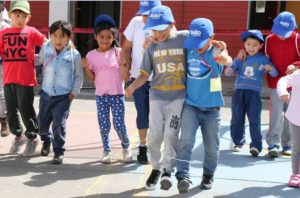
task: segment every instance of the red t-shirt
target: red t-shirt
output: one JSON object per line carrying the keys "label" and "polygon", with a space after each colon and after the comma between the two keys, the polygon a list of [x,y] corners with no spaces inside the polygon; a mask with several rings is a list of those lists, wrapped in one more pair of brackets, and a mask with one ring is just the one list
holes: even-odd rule
{"label": "red t-shirt", "polygon": [[[281,40],[279,37],[274,34],[269,35],[266,40],[266,53],[270,58],[270,59],[275,66],[279,73],[279,75],[278,76],[273,78],[269,75],[267,75],[267,81],[268,87],[274,89],[277,87],[277,83],[280,78],[286,75],[286,70],[288,66],[292,64],[296,64],[298,65],[297,61],[300,61],[300,58],[297,51],[296,46],[295,40],[296,38],[296,34],[294,31],[291,36],[285,40]],[[300,52],[300,35],[298,35],[297,41],[299,50]]]}
{"label": "red t-shirt", "polygon": [[23,28],[17,28],[13,27],[4,29],[5,30],[0,31],[0,53],[2,57],[3,71],[3,81],[4,85],[13,83],[25,86],[33,86],[37,85],[35,69],[34,61],[35,47],[38,46],[42,46],[45,36],[33,27],[26,26]]}

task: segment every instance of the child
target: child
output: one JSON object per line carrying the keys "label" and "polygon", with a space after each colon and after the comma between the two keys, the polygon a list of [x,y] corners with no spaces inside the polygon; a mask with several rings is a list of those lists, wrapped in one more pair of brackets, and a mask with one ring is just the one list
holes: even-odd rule
{"label": "child", "polygon": [[[147,82],[149,75],[153,74],[149,96],[150,104],[149,127],[149,131],[147,135],[147,140],[149,152],[151,157],[150,162],[153,168],[152,172],[146,182],[146,189],[150,190],[154,190],[162,170],[161,185],[161,189],[167,190],[173,185],[170,178],[176,161],[176,147],[180,125],[182,108],[186,92],[185,80],[186,72],[185,67],[186,63],[185,56],[186,54],[183,48],[183,41],[187,35],[187,31],[172,31],[175,23],[171,10],[168,6],[159,5],[151,9],[144,29],[152,30],[153,39],[157,41],[149,45],[146,49],[141,66],[140,74],[132,84],[125,91],[127,96],[131,95],[140,87]],[[161,147],[163,141],[164,147],[161,154]]]}
{"label": "child", "polygon": [[104,163],[110,163],[112,159],[111,153],[110,136],[109,138],[111,128],[109,112],[111,110],[113,117],[113,125],[120,139],[123,150],[123,162],[131,162],[132,158],[129,147],[129,141],[125,123],[125,112],[124,93],[123,84],[118,65],[120,54],[120,48],[117,48],[116,35],[116,25],[114,20],[109,15],[100,15],[95,19],[94,26],[94,37],[98,44],[98,48],[88,52],[86,57],[88,64],[84,63],[83,66],[88,79],[94,81],[96,98],[98,121],[100,129],[104,152],[101,161]]}
{"label": "child", "polygon": [[[0,134],[1,132],[1,137],[5,137],[9,135],[10,133],[9,129],[7,125],[7,121],[6,106],[4,97],[3,84],[3,73],[2,60],[0,57],[0,121],[1,127]],[[11,26],[10,24],[10,20],[9,20],[7,11],[4,5],[4,1],[0,1],[0,30],[2,30]]]}
{"label": "child", "polygon": [[[282,154],[289,156],[291,155],[291,145],[290,134],[288,126],[288,121],[283,116],[282,112],[286,111],[288,104],[287,102],[280,101],[279,97],[278,97],[276,88],[278,80],[282,77],[293,72],[297,66],[295,65],[300,66],[299,55],[300,47],[300,36],[294,31],[297,27],[295,17],[292,13],[284,11],[280,13],[273,21],[272,32],[273,34],[267,36],[265,43],[265,54],[275,66],[278,71],[278,76],[274,78],[267,74],[267,84],[271,91],[270,94],[270,102],[269,109],[270,113],[269,130],[266,136],[266,141],[268,145],[268,153],[269,157],[274,158],[279,156],[280,143],[282,147]],[[245,58],[246,53],[247,52],[243,52],[243,54]]]}
{"label": "child", "polygon": [[[66,132],[66,121],[68,117],[71,103],[75,96],[79,93],[83,80],[83,74],[81,64],[81,57],[78,51],[72,47],[70,47],[72,28],[70,23],[63,21],[55,21],[50,27],[50,36],[51,40],[43,45],[39,54],[40,64],[43,64],[44,75],[40,97],[39,112],[38,116],[39,124],[39,134],[43,142],[43,146],[41,152],[41,156],[49,156],[51,141],[53,146],[54,156],[52,163],[55,164],[61,164],[63,160],[65,148],[64,148]],[[52,134],[50,131],[50,125],[52,125]]]}
{"label": "child", "polygon": [[[277,91],[280,98],[283,102],[287,102],[290,98],[289,106],[284,116],[289,120],[289,126],[291,134],[292,146],[292,174],[288,183],[289,186],[292,187],[299,188],[300,182],[300,171],[299,173],[300,167],[300,119],[299,115],[300,103],[300,69],[291,74],[281,78],[278,82],[277,87]],[[292,92],[291,97],[286,88],[292,87]]]}
{"label": "child", "polygon": [[33,106],[34,94],[34,88],[37,84],[35,72],[34,59],[34,50],[36,46],[41,46],[45,40],[45,36],[32,27],[26,25],[31,17],[30,12],[30,6],[28,1],[11,1],[9,14],[13,27],[4,29],[0,33],[0,51],[3,58],[4,93],[7,110],[7,118],[10,130],[16,136],[10,149],[10,153],[17,153],[22,145],[27,141],[23,134],[23,130],[18,113],[19,110],[25,127],[25,135],[28,140],[23,156],[29,156],[34,154],[38,143],[37,135],[38,129],[38,125],[35,111]]}
{"label": "child", "polygon": [[196,133],[200,125],[203,139],[204,149],[205,155],[203,165],[203,172],[202,181],[200,185],[200,189],[209,189],[212,187],[213,177],[216,169],[219,156],[219,143],[220,121],[220,106],[224,106],[224,102],[221,89],[221,81],[220,77],[224,65],[228,66],[232,64],[232,59],[225,50],[218,54],[219,49],[212,45],[212,40],[214,37],[213,24],[209,19],[203,18],[197,18],[192,21],[189,27],[189,35],[184,43],[184,47],[188,49],[187,56],[187,94],[182,114],[182,124],[181,133],[177,148],[177,171],[176,176],[178,180],[178,186],[179,193],[187,193],[189,190],[190,177],[189,168],[192,152],[195,142]]}
{"label": "child", "polygon": [[241,34],[241,39],[244,43],[244,46],[247,53],[246,59],[240,62],[236,57],[231,67],[227,67],[225,71],[228,74],[234,72],[237,76],[235,83],[235,91],[232,97],[232,104],[231,108],[232,112],[232,116],[230,128],[231,132],[231,137],[234,143],[233,151],[239,152],[245,143],[245,115],[247,115],[249,122],[251,139],[250,148],[250,153],[254,156],[258,156],[262,149],[262,138],[260,126],[261,104],[260,94],[262,89],[262,78],[267,71],[271,77],[276,77],[278,73],[274,66],[266,56],[258,51],[263,47],[264,39],[262,33],[258,30],[249,30]]}
{"label": "child", "polygon": [[[120,59],[120,64],[119,66],[122,78],[127,81],[130,80],[129,84],[134,81],[138,77],[143,55],[143,54],[151,39],[151,30],[145,30],[143,29],[145,25],[150,11],[153,7],[157,5],[161,5],[161,1],[157,0],[150,1],[146,0],[140,0],[140,7],[137,13],[140,16],[135,16],[130,22],[124,31],[125,38],[123,44]],[[133,96],[135,107],[137,112],[136,123],[140,140],[139,151],[137,157],[137,161],[141,164],[148,164],[147,150],[146,141],[147,132],[149,127],[149,95],[151,76],[143,86],[136,90]],[[130,76],[128,75],[130,69]]]}

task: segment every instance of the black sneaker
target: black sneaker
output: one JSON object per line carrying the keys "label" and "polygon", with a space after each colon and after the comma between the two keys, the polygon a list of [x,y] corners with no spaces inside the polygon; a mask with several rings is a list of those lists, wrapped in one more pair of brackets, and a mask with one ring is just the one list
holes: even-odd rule
{"label": "black sneaker", "polygon": [[172,185],[171,176],[171,172],[167,171],[169,170],[164,169],[164,171],[161,177],[161,183],[160,181],[161,187],[161,189],[164,190],[168,190],[170,189]]}
{"label": "black sneaker", "polygon": [[51,143],[49,142],[44,142],[41,150],[41,156],[48,156],[50,152],[50,147]]}
{"label": "black sneaker", "polygon": [[177,187],[180,194],[184,194],[189,192],[189,187],[191,182],[187,179],[183,178],[179,178],[181,179],[178,179],[178,182]]}
{"label": "black sneaker", "polygon": [[212,184],[214,180],[213,177],[213,175],[211,174],[203,174],[202,179],[202,181],[200,185],[200,188],[204,190],[207,190],[212,188]]}
{"label": "black sneaker", "polygon": [[147,164],[149,163],[147,155],[147,146],[139,146],[139,154],[137,156],[137,161],[141,164]]}
{"label": "black sneaker", "polygon": [[53,160],[52,159],[52,164],[62,164],[64,156],[63,155],[59,155],[55,154]]}
{"label": "black sneaker", "polygon": [[155,170],[153,169],[149,177],[146,182],[145,188],[148,190],[155,190],[155,187],[160,176],[161,172],[159,170]]}

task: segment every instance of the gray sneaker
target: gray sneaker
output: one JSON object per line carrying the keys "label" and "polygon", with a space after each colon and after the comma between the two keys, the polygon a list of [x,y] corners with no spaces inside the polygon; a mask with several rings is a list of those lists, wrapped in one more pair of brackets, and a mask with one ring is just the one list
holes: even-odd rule
{"label": "gray sneaker", "polygon": [[37,138],[33,139],[28,139],[27,142],[26,147],[24,151],[23,156],[32,156],[34,155],[39,142]]}
{"label": "gray sneaker", "polygon": [[21,147],[26,143],[27,139],[24,135],[19,136],[21,137],[15,137],[15,139],[14,139],[9,152],[12,154],[17,154],[20,150]]}
{"label": "gray sneaker", "polygon": [[182,178],[184,179],[179,179],[178,182],[177,187],[180,194],[184,194],[189,192],[190,182],[189,180]]}

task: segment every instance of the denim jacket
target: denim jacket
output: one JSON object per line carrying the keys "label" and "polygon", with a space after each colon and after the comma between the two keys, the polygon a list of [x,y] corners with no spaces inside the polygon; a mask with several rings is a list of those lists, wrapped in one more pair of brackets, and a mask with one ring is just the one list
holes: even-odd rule
{"label": "denim jacket", "polygon": [[42,86],[42,90],[48,94],[48,95],[53,96],[62,95],[70,93],[77,95],[79,92],[83,82],[83,73],[81,65],[81,57],[79,52],[75,49],[70,49],[68,44],[58,55],[55,49],[51,42],[51,40],[43,45],[37,59],[40,64],[43,64],[43,77],[44,75]]}

